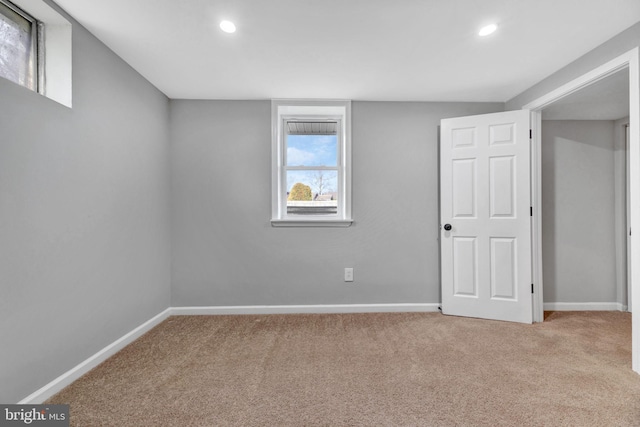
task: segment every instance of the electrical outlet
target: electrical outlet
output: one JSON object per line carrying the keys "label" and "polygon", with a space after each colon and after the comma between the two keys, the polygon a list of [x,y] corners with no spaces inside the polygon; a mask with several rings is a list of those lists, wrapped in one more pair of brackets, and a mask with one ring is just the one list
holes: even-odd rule
{"label": "electrical outlet", "polygon": [[344,278],[345,282],[353,282],[354,280],[353,272],[353,268],[345,268],[345,273]]}

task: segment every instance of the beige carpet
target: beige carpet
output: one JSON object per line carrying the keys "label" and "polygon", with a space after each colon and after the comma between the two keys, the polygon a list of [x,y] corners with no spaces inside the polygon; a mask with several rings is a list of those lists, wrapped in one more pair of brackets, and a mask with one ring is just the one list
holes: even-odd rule
{"label": "beige carpet", "polygon": [[433,313],[230,316],[187,316],[170,318],[48,401],[70,404],[72,426],[508,426],[640,426],[640,375],[631,371],[631,315],[624,312],[554,312],[541,324],[529,325],[451,317]]}

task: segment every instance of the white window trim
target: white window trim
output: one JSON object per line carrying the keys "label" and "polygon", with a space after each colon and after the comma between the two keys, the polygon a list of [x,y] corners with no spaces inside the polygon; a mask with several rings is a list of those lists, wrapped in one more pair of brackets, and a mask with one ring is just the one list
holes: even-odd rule
{"label": "white window trim", "polygon": [[72,25],[64,16],[42,0],[9,0],[42,23],[44,27],[44,50],[45,54],[44,65],[44,90],[42,95],[67,107],[72,108]]}
{"label": "white window trim", "polygon": [[[271,225],[278,227],[349,227],[353,222],[351,208],[351,101],[345,100],[328,101],[308,100],[272,100],[272,214]],[[286,217],[286,201],[283,197],[286,193],[286,184],[283,171],[284,155],[284,136],[283,123],[285,119],[295,117],[309,117],[320,117],[339,116],[342,123],[340,139],[339,167],[338,178],[339,192],[338,212],[336,216],[328,217],[324,216],[294,217]]]}

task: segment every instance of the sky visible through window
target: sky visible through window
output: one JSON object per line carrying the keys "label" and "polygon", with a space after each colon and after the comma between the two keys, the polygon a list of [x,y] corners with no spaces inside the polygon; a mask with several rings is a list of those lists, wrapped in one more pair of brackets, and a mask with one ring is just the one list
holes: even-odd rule
{"label": "sky visible through window", "polygon": [[[317,166],[336,167],[338,164],[338,147],[336,135],[287,135],[287,166],[297,166],[312,167]],[[337,170],[289,170],[287,173],[287,192],[290,191],[294,184],[299,182],[311,187],[313,194],[326,194],[336,191],[337,177]]]}
{"label": "sky visible through window", "polygon": [[337,166],[337,139],[336,135],[288,135],[287,142],[287,166]]}

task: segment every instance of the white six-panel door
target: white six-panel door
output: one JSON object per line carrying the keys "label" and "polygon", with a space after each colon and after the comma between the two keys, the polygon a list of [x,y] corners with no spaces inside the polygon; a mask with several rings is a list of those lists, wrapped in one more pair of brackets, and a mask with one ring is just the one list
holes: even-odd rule
{"label": "white six-panel door", "polygon": [[529,110],[514,111],[441,120],[440,170],[441,176],[441,235],[442,309],[444,314],[528,323],[532,322],[530,182]]}

